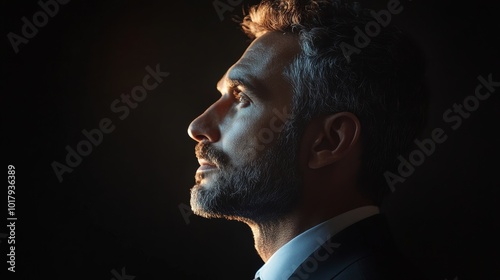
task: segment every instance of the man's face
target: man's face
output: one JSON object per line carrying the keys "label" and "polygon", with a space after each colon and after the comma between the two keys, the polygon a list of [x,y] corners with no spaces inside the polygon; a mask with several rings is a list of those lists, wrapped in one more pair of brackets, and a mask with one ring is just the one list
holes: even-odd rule
{"label": "man's face", "polygon": [[297,38],[291,35],[272,32],[265,34],[254,41],[247,49],[243,55],[226,73],[216,85],[222,96],[202,114],[191,123],[188,130],[189,135],[198,142],[195,152],[201,166],[196,173],[196,184],[191,190],[191,206],[195,214],[207,217],[222,217],[247,221],[265,221],[276,218],[291,210],[298,197],[299,181],[297,174],[297,132],[288,125],[287,119],[291,109],[292,89],[283,72],[300,50]]}

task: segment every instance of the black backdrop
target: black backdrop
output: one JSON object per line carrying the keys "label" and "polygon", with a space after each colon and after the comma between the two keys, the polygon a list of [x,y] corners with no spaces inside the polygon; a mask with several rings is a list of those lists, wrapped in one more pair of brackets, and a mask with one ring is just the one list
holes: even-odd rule
{"label": "black backdrop", "polygon": [[[207,220],[188,214],[189,192],[197,165],[193,150],[195,142],[188,137],[186,130],[190,122],[217,98],[215,83],[230,65],[236,61],[249,43],[231,17],[239,14],[249,2],[219,1],[236,7],[220,16],[214,7],[215,1],[72,1],[63,5],[26,43],[20,44],[17,55],[8,38],[9,31],[22,36],[23,16],[30,20],[41,8],[36,1],[2,2],[2,73],[1,77],[2,131],[2,169],[11,163],[16,169],[16,273],[7,272],[7,221],[3,217],[0,231],[2,270],[11,279],[140,279],[252,279],[253,274],[262,264],[254,249],[251,231],[244,224],[221,220]],[[448,137],[404,183],[399,183],[383,205],[398,243],[404,252],[432,279],[499,279],[498,226],[499,195],[498,162],[498,113],[500,86],[455,130],[443,118],[444,112],[474,93],[480,75],[500,82],[498,43],[499,27],[493,0],[462,4],[455,1],[413,1],[401,1],[404,10],[392,18],[391,24],[399,25],[415,36],[429,58],[429,80],[432,91],[430,119],[423,137],[429,137],[433,128],[442,127]],[[51,165],[54,161],[65,164],[66,146],[76,149],[78,143],[86,139],[82,131],[96,129],[103,118],[109,118],[115,128],[69,173],[65,173],[59,181]],[[159,64],[160,71],[171,73],[122,120],[109,106],[123,93],[129,94],[135,86],[141,85],[147,66],[154,68]],[[385,8],[388,1],[362,1],[375,10]],[[2,193],[2,212],[7,213],[7,187]]]}

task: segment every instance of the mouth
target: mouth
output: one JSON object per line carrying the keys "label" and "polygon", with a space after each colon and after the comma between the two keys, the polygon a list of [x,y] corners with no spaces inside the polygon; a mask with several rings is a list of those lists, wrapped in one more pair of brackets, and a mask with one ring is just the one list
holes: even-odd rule
{"label": "mouth", "polygon": [[217,169],[217,165],[212,162],[209,161],[205,159],[200,159],[199,157],[198,161],[200,165],[196,172],[203,172]]}

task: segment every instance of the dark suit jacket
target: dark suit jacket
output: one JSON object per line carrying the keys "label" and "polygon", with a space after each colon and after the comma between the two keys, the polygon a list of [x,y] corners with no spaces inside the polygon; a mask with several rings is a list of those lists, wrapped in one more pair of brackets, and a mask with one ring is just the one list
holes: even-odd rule
{"label": "dark suit jacket", "polygon": [[288,280],[297,280],[301,279],[314,280],[393,280],[405,280],[409,279],[422,280],[427,278],[407,260],[403,256],[397,249],[391,238],[390,232],[385,217],[381,214],[377,214],[356,223],[350,226],[338,233],[326,242],[303,263]]}

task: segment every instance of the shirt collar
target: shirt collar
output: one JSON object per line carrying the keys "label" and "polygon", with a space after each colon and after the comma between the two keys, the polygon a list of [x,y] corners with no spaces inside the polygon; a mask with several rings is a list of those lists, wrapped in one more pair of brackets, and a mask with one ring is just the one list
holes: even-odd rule
{"label": "shirt collar", "polygon": [[267,262],[257,271],[256,276],[263,280],[284,280],[289,278],[293,273],[307,258],[311,254],[334,235],[349,226],[361,220],[376,214],[380,213],[379,207],[373,205],[369,205],[353,209],[336,216],[301,233],[288,242],[275,252]]}

